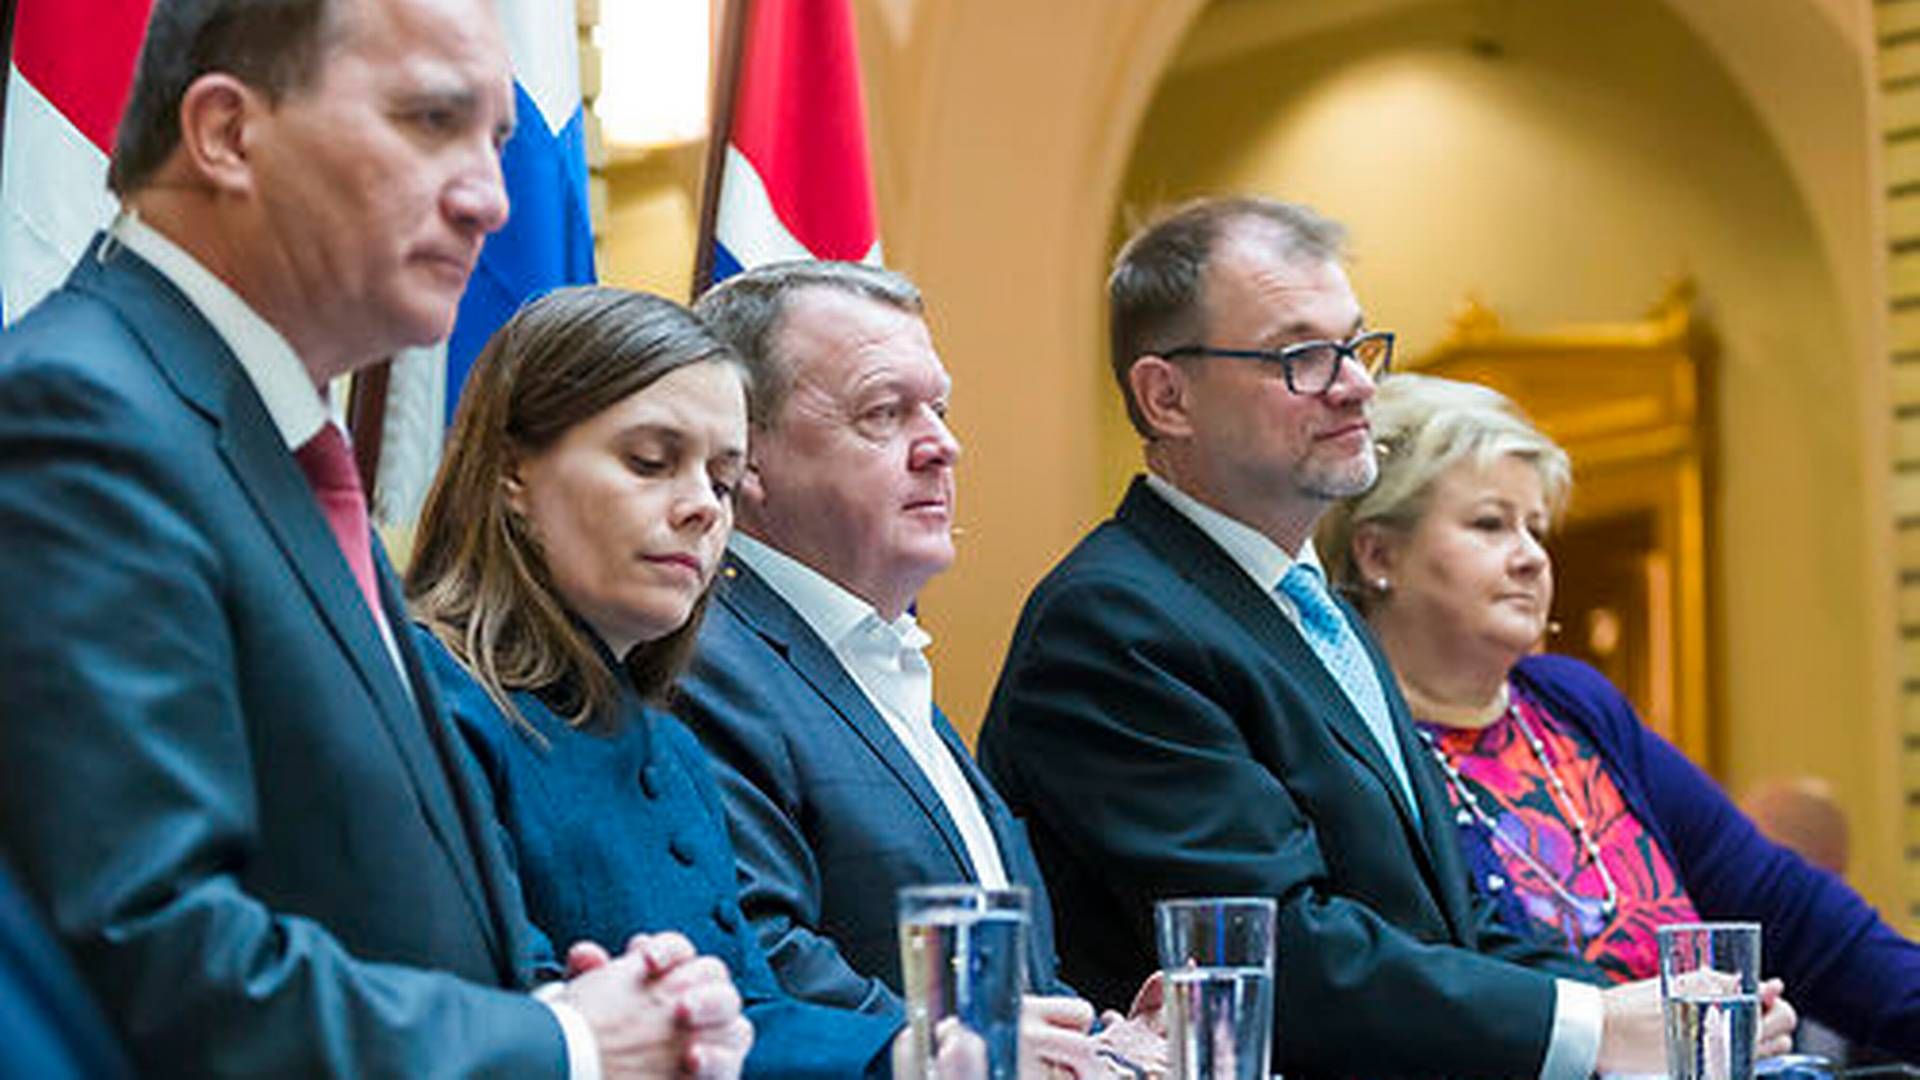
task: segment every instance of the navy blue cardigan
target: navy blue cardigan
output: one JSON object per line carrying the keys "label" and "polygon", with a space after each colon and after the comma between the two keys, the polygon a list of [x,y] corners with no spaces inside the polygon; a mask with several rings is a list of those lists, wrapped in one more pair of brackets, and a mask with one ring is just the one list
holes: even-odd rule
{"label": "navy blue cardigan", "polygon": [[744,1075],[773,1078],[889,1076],[888,1049],[898,1021],[796,1001],[781,990],[739,905],[733,852],[720,799],[706,754],[691,733],[670,715],[643,706],[621,680],[620,721],[602,734],[571,728],[540,696],[519,691],[511,698],[538,737],[508,720],[469,672],[423,627],[415,635],[491,795],[532,921],[547,940],[534,943],[550,966],[554,947],[591,939],[617,954],[634,932],[676,930],[688,937],[700,953],[720,958],[730,971],[756,1033]]}
{"label": "navy blue cardigan", "polygon": [[[1568,657],[1543,655],[1524,658],[1514,669],[1515,682],[1553,715],[1590,741],[1632,812],[1667,858],[1703,918],[1756,920],[1763,924],[1763,961],[1768,975],[1782,977],[1795,1008],[1853,1040],[1908,1058],[1920,1058],[1920,947],[1888,926],[1861,897],[1837,877],[1765,838],[1710,777],[1639,720],[1628,701],[1596,669]],[[1462,826],[1458,835],[1476,887],[1502,866],[1483,830]],[[1522,934],[1533,932],[1519,904],[1494,895],[1502,920]]]}

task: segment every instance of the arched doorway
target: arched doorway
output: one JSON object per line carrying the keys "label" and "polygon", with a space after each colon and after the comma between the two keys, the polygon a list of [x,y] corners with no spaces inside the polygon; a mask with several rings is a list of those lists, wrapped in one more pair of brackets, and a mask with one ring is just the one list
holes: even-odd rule
{"label": "arched doorway", "polygon": [[[1385,53],[1419,32],[1505,10],[1517,22],[1504,59],[1477,57],[1459,37],[1450,63],[1494,120],[1532,135],[1532,167],[1565,169],[1564,185],[1533,176],[1543,220],[1580,226],[1578,194],[1613,185],[1596,239],[1613,254],[1590,264],[1487,258],[1487,279],[1581,283],[1583,305],[1488,286],[1484,296],[1524,327],[1637,313],[1673,272],[1693,272],[1728,345],[1727,418],[1783,437],[1747,446],[1721,493],[1733,530],[1774,533],[1785,544],[1731,549],[1718,573],[1729,627],[1726,706],[1762,736],[1729,747],[1729,779],[1736,785],[1783,762],[1814,763],[1844,792],[1868,846],[1893,852],[1899,823],[1892,755],[1860,750],[1894,745],[1891,580],[1884,473],[1886,426],[1872,203],[1873,141],[1863,45],[1848,40],[1825,0],[1761,0],[1732,6],[1699,0],[1641,0],[1583,14],[1577,4],[1436,4],[1386,0],[1330,5],[1244,0],[1060,0],[1047,4],[874,0],[870,23],[895,36],[875,113],[889,256],[928,287],[937,337],[958,380],[959,425],[970,446],[962,477],[963,558],[929,593],[927,609],[940,642],[942,698],[966,725],[981,711],[1020,603],[1033,582],[1111,503],[1115,468],[1101,340],[1101,278],[1124,202],[1137,194],[1139,155],[1177,143],[1155,118],[1170,96],[1211,79],[1182,55],[1213,19],[1265,8],[1296,20],[1234,66],[1280,68],[1280,102],[1298,106],[1279,143],[1288,161],[1330,144],[1367,93],[1429,107],[1461,78],[1420,86]],[[1445,211],[1472,191],[1421,189],[1399,201],[1407,178],[1383,173],[1358,230],[1362,287],[1403,326],[1438,325],[1464,294],[1463,279],[1407,261],[1404,238],[1426,233],[1477,266],[1486,234]],[[1180,114],[1215,149],[1242,145],[1263,128]],[[1518,100],[1512,68],[1558,67],[1558,99]],[[1185,183],[1250,184],[1261,175],[1211,152]],[[1864,868],[1867,890],[1889,900],[1896,888],[1892,863]],[[1490,137],[1481,166],[1497,179],[1508,165]],[[1707,220],[1720,245],[1673,240]],[[1320,8],[1337,8],[1360,21],[1313,22]],[[1809,624],[1821,627],[1811,651],[1795,644]],[[1655,252],[1623,275],[1633,250]]]}

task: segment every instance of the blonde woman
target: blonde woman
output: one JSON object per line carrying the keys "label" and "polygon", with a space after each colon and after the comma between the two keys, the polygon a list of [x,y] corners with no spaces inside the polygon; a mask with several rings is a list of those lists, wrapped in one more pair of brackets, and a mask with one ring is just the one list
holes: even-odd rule
{"label": "blonde woman", "polygon": [[1704,918],[1753,918],[1764,925],[1763,956],[1804,1010],[1852,1039],[1903,1055],[1920,1055],[1920,949],[1890,928],[1845,884],[1764,838],[1710,778],[1640,722],[1625,698],[1598,671],[1569,658],[1537,653],[1553,600],[1553,566],[1544,541],[1568,500],[1571,478],[1568,456],[1498,392],[1476,385],[1405,373],[1382,381],[1372,414],[1376,437],[1387,447],[1376,486],[1330,513],[1316,541],[1334,579],[1359,604],[1390,661],[1426,746],[1445,777],[1458,838],[1474,881],[1512,928],[1556,940],[1621,983],[1657,974],[1654,931],[1660,924]]}

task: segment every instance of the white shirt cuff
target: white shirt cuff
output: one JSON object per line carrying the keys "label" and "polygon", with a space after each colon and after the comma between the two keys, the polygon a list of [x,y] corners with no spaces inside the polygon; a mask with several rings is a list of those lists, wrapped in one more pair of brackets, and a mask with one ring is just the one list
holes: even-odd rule
{"label": "white shirt cuff", "polygon": [[1540,1072],[1540,1080],[1586,1080],[1593,1075],[1597,1064],[1604,1023],[1604,1005],[1601,991],[1598,987],[1567,979],[1555,979],[1556,991],[1553,1024],[1547,1050]]}
{"label": "white shirt cuff", "polygon": [[533,997],[548,1007],[561,1027],[566,1048],[569,1080],[602,1080],[602,1073],[596,1038],[585,1018],[576,1008],[560,997],[565,988],[565,983],[556,981],[542,986],[534,991]]}

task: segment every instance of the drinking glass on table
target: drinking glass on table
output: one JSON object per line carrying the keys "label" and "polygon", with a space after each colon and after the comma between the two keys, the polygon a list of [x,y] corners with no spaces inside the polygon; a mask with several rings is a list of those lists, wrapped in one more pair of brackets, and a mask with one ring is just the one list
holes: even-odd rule
{"label": "drinking glass on table", "polygon": [[1155,905],[1155,924],[1160,964],[1164,977],[1168,1043],[1176,1080],[1267,1080],[1270,1065],[1274,1001],[1274,949],[1276,901],[1265,897],[1218,897],[1163,900]]}
{"label": "drinking glass on table", "polygon": [[900,946],[911,1052],[911,1077],[948,1079],[956,1070],[975,1075],[974,1059],[983,1062],[976,1075],[992,1080],[1015,1080],[1018,1070],[1021,1003],[1026,983],[1025,961],[1030,902],[1027,888],[985,888],[974,884],[903,887],[898,900]]}
{"label": "drinking glass on table", "polygon": [[1665,1018],[1668,1068],[1671,1080],[1752,1080],[1759,1027],[1760,926],[1756,923],[1712,922],[1673,924],[1657,928],[1662,998]]}

